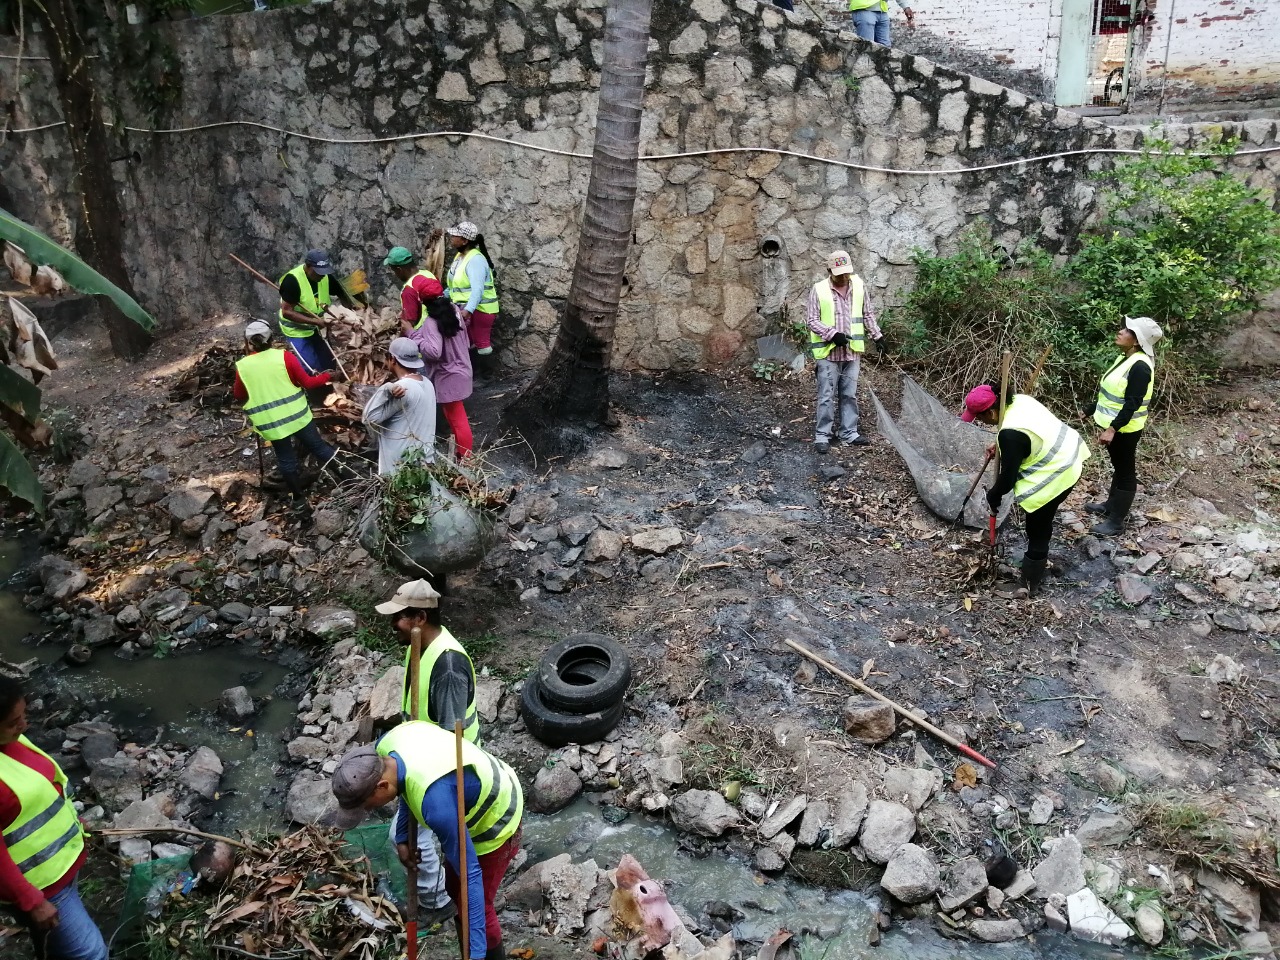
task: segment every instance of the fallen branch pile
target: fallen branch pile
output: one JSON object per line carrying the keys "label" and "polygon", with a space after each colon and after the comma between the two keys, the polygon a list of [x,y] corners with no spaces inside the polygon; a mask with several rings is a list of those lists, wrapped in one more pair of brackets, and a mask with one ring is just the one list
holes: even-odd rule
{"label": "fallen branch pile", "polygon": [[147,941],[168,944],[174,958],[196,958],[215,952],[279,958],[315,958],[319,960],[381,960],[404,953],[400,918],[394,904],[375,892],[375,879],[365,858],[349,859],[343,852],[344,842],[340,835],[310,827],[253,847],[243,857],[225,886],[211,897],[172,895],[162,904],[159,917],[146,921]]}

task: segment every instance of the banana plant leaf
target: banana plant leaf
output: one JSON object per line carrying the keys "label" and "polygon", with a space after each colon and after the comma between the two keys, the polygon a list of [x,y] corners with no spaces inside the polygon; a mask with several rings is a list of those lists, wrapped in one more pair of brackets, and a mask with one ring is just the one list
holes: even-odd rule
{"label": "banana plant leaf", "polygon": [[35,385],[8,366],[0,366],[0,402],[22,411],[28,419],[34,421],[39,415],[41,404],[41,392]]}
{"label": "banana plant leaf", "polygon": [[71,252],[37,230],[14,217],[4,210],[0,210],[0,239],[9,241],[22,249],[34,264],[51,266],[59,272],[71,286],[83,293],[107,296],[129,318],[147,330],[153,330],[156,325],[155,320],[130,296]]}
{"label": "banana plant leaf", "polygon": [[35,471],[14,443],[4,433],[0,433],[0,487],[6,488],[11,494],[32,504],[38,512],[43,513],[43,492]]}

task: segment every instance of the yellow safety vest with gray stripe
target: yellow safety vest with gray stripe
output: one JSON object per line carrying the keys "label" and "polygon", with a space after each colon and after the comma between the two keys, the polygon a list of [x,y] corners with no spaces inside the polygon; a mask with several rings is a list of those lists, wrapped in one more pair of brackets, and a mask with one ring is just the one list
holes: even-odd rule
{"label": "yellow safety vest with gray stripe", "polygon": [[1120,357],[1102,378],[1093,417],[1095,424],[1104,429],[1108,428],[1123,407],[1130,369],[1138,362],[1146,362],[1151,369],[1151,376],[1143,400],[1127,424],[1119,429],[1119,433],[1132,433],[1144,430],[1154,389],[1154,360],[1142,351],[1136,351],[1127,357]]}
{"label": "yellow safety vest with gray stripe", "polygon": [[[865,351],[865,328],[862,322],[865,292],[864,284],[858,276],[850,275],[851,288],[849,350],[860,353]],[[834,294],[829,277],[815,284],[813,288],[818,302],[820,323],[825,327],[832,328],[836,327]],[[836,346],[810,330],[810,350],[815,360],[826,359]]]}
{"label": "yellow safety vest with gray stripe", "polygon": [[[523,808],[523,794],[518,778],[509,765],[466,740],[462,744],[463,767],[477,774],[481,787],[477,800],[465,813],[466,826],[478,857],[500,848],[519,829]],[[440,778],[456,774],[454,735],[431,723],[411,720],[396,727],[380,739],[376,748],[378,754],[387,758],[394,751],[405,764],[404,798],[416,819],[424,825],[422,806],[427,789]]]}
{"label": "yellow safety vest with gray stripe", "polygon": [[25,879],[35,887],[44,889],[56,883],[72,868],[82,852],[84,832],[72,803],[66,795],[68,779],[55,762],[23,735],[18,742],[49,760],[54,765],[57,784],[61,785],[63,792],[59,793],[54,784],[43,775],[9,756],[0,753],[0,779],[15,795],[20,805],[18,816],[3,832],[4,845]]}
{"label": "yellow safety vest with gray stripe", "polygon": [[1033,397],[1018,394],[1007,408],[1000,428],[1016,430],[1027,435],[1031,442],[1031,453],[1021,464],[1013,492],[1015,499],[1027,513],[1037,510],[1071,487],[1078,479],[1091,452],[1077,431],[1063,423]]}
{"label": "yellow safety vest with gray stripe", "polygon": [[405,719],[416,719],[430,722],[429,707],[430,677],[436,661],[446,652],[456,652],[466,658],[471,674],[473,695],[467,707],[464,723],[464,737],[471,742],[480,745],[478,714],[474,698],[475,680],[474,665],[468,653],[447,628],[441,627],[439,636],[425,648],[419,666],[419,717],[411,717],[411,708],[409,674],[409,662],[412,648],[406,650],[404,666],[405,676],[402,715]]}
{"label": "yellow safety vest with gray stripe", "polygon": [[312,421],[312,414],[304,391],[291,381],[286,367],[283,350],[278,347],[249,355],[236,362],[236,369],[249,396],[244,410],[254,430],[266,440],[272,441],[293,435]]}
{"label": "yellow safety vest with gray stripe", "polygon": [[[300,298],[297,306],[301,308],[299,312],[303,312],[318,316],[323,315],[325,307],[330,304],[329,279],[327,275],[320,278],[314,291],[311,284],[305,273],[305,265],[298,265],[281,277],[280,283],[283,283],[285,277],[292,275],[297,279],[300,293]],[[303,338],[313,336],[318,329],[313,326],[303,326],[292,323],[286,319],[282,307],[278,314],[278,322],[281,333],[286,337]]]}
{"label": "yellow safety vest with gray stripe", "polygon": [[[484,257],[477,248],[472,248],[461,254],[455,254],[447,273],[447,286],[450,299],[456,304],[464,305],[470,300],[471,286],[466,269],[467,263],[474,257]],[[487,270],[485,283],[479,303],[476,312],[495,314],[499,312],[499,307],[492,266],[486,262]]]}

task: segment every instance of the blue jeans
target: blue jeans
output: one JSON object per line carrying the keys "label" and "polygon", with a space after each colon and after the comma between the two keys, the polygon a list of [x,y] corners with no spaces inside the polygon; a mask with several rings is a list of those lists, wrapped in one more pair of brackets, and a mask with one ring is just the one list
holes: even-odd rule
{"label": "blue jeans", "polygon": [[51,930],[43,933],[31,930],[36,956],[42,960],[108,960],[108,951],[101,932],[86,910],[78,894],[77,881],[73,882],[49,900],[58,910],[58,925]]}
{"label": "blue jeans", "polygon": [[816,410],[815,443],[829,443],[835,429],[838,400],[840,427],[839,437],[843,442],[850,443],[858,438],[858,421],[857,390],[860,368],[860,355],[855,355],[855,360],[838,362],[822,359],[815,361],[818,394]]}
{"label": "blue jeans", "polygon": [[335,449],[324,441],[314,421],[287,437],[271,441],[271,445],[276,457],[280,472],[293,493],[299,496],[303,494],[299,474],[298,453],[297,444],[310,453],[324,466],[335,454]]}
{"label": "blue jeans", "polygon": [[862,39],[874,42],[887,47],[891,45],[890,34],[890,18],[888,12],[872,8],[852,11],[850,15],[855,32]]}
{"label": "blue jeans", "polygon": [[336,369],[337,365],[332,353],[324,339],[317,333],[307,337],[287,337],[290,347],[302,362],[304,367],[308,373],[313,374]]}

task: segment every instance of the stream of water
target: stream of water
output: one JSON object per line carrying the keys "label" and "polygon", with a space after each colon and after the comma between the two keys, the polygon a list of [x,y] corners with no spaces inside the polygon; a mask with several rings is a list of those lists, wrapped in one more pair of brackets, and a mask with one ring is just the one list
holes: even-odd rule
{"label": "stream of water", "polygon": [[[297,702],[276,694],[290,668],[263,658],[252,648],[219,647],[161,657],[146,652],[135,660],[118,656],[114,649],[99,649],[88,665],[73,668],[60,660],[66,644],[58,640],[39,644],[38,638],[49,631],[49,624],[27,610],[14,588],[0,589],[0,658],[20,663],[35,658],[45,666],[41,677],[57,691],[82,703],[94,718],[106,720],[122,731],[122,740],[131,735],[141,742],[170,742],[190,747],[209,746],[225,764],[220,796],[202,822],[209,829],[226,831],[280,829],[285,783],[278,777],[284,749],[278,734],[295,721]],[[236,728],[216,712],[222,690],[243,684],[255,698],[269,698],[249,723]],[[0,582],[7,583],[19,566],[32,560],[32,552],[19,540],[0,539]]]}
{"label": "stream of water", "polygon": [[758,874],[746,864],[723,855],[697,858],[679,848],[679,834],[657,821],[635,814],[617,826],[606,823],[595,805],[581,799],[553,816],[528,815],[523,834],[532,864],[568,851],[576,862],[592,857],[601,868],[613,868],[625,852],[633,855],[653,878],[668,881],[668,900],[697,917],[709,900],[725,901],[745,915],[732,927],[736,938],[759,943],[782,926],[796,933],[807,931],[801,955],[808,960],[1029,960],[1116,957],[1118,951],[1048,932],[1006,944],[987,944],[942,938],[929,922],[896,923],[873,948],[867,941],[875,921],[875,903],[853,891],[827,891],[782,878],[761,883]]}

